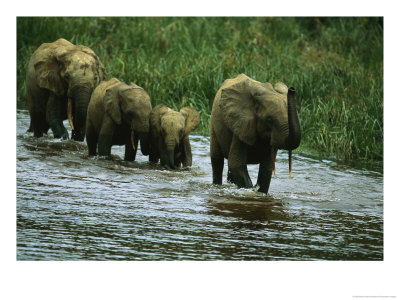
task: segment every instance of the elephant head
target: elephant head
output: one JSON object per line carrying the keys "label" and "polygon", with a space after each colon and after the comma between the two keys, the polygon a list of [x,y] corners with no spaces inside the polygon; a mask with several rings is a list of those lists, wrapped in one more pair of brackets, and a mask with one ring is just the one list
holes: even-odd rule
{"label": "elephant head", "polygon": [[[177,156],[182,155],[181,151],[185,152],[188,149],[182,149],[185,147],[190,147],[188,140],[186,146],[184,140],[188,138],[189,133],[198,127],[200,120],[198,112],[191,107],[184,107],[178,112],[173,110],[162,104],[161,104],[154,108],[150,117],[151,127],[159,140],[158,145],[162,144],[162,149],[158,149],[160,153],[166,154],[167,161],[161,163],[165,163],[172,169],[174,169],[176,165],[176,161]],[[191,156],[190,158],[190,165],[191,163]]]}
{"label": "elephant head", "polygon": [[277,83],[274,87],[269,83],[261,83],[249,78],[230,86],[222,90],[221,94],[220,105],[226,126],[242,141],[251,146],[258,140],[268,141],[270,145],[273,149],[282,149],[289,150],[289,163],[291,171],[291,151],[299,146],[301,138],[301,131],[294,98],[295,92],[294,88],[288,89],[286,85],[282,83]]}
{"label": "elephant head", "polygon": [[104,99],[105,111],[117,125],[125,125],[130,129],[132,145],[135,149],[134,143],[135,133],[140,141],[141,151],[144,155],[149,155],[149,145],[150,141],[149,134],[149,117],[152,109],[150,97],[143,88],[140,87],[133,83],[128,84],[121,83],[110,87],[112,88],[107,89]]}
{"label": "elephant head", "polygon": [[92,91],[100,82],[105,79],[105,70],[101,62],[94,52],[89,48],[81,45],[77,46],[63,39],[60,39],[55,42],[42,45],[39,51],[36,53],[34,66],[37,82],[40,87],[48,90],[60,98],[68,97],[68,117],[72,130],[72,137],[76,140],[83,141],[85,133],[86,115],[88,105]]}

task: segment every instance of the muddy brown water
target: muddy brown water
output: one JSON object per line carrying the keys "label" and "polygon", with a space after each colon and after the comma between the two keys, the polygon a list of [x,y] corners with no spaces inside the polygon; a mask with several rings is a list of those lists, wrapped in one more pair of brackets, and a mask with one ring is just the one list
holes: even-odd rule
{"label": "muddy brown water", "polygon": [[[293,157],[293,179],[289,178],[287,152],[279,151],[277,159],[277,176],[272,179],[269,194],[265,195],[253,189],[239,189],[226,182],[227,167],[225,163],[223,186],[211,185],[212,180],[208,137],[190,136],[193,155],[193,167],[183,170],[169,171],[148,162],[148,158],[138,153],[135,162],[123,162],[124,146],[112,146],[113,161],[88,157],[86,143],[53,139],[51,134],[38,139],[26,131],[29,126],[28,112],[20,109],[17,113],[17,260],[383,260],[383,176],[381,172],[339,165],[333,161],[318,159],[294,153]],[[254,184],[257,176],[258,166],[249,166],[249,172]]]}

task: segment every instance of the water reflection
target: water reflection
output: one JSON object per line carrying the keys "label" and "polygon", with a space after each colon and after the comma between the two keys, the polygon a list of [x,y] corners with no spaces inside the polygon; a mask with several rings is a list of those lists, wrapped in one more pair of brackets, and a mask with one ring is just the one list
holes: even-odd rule
{"label": "water reflection", "polygon": [[211,205],[210,209],[208,213],[219,216],[224,217],[231,218],[233,217],[243,221],[248,221],[242,223],[244,226],[249,225],[253,227],[256,224],[267,224],[271,217],[271,207],[265,206],[261,206],[247,205],[239,203],[231,203],[211,201]]}

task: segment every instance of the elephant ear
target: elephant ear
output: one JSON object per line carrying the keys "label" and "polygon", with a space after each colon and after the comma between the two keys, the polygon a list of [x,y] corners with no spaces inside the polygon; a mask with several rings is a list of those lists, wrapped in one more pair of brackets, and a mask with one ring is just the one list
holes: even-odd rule
{"label": "elephant ear", "polygon": [[163,104],[160,104],[153,108],[153,109],[150,114],[150,125],[152,128],[156,128],[157,131],[161,131],[161,118],[169,109],[168,107]]}
{"label": "elephant ear", "polygon": [[98,65],[97,72],[98,77],[97,80],[97,84],[101,83],[100,82],[105,80],[106,76],[106,71],[103,65],[99,59],[97,58]]}
{"label": "elephant ear", "polygon": [[188,106],[183,108],[179,111],[184,115],[186,121],[185,131],[185,135],[190,134],[188,133],[194,130],[198,127],[200,122],[200,118],[199,113],[193,108]]}
{"label": "elephant ear", "polygon": [[61,73],[65,70],[66,66],[65,58],[67,54],[73,50],[75,46],[71,43],[64,39],[60,39],[55,42],[43,44],[39,49],[42,50],[35,56],[37,57],[34,66],[37,82],[40,87],[47,89],[59,96],[64,95],[66,88]]}
{"label": "elephant ear", "polygon": [[65,93],[65,89],[63,81],[60,75],[60,70],[58,61],[54,57],[46,61],[41,61],[37,62],[34,66],[36,75],[37,82],[39,87],[50,90],[53,93],[59,96],[61,96]]}
{"label": "elephant ear", "polygon": [[[127,108],[128,103],[132,101],[132,100],[136,103],[134,104],[138,104],[140,100],[139,99],[133,92],[132,90],[137,89],[141,89],[141,88],[137,86],[135,87],[131,85],[128,85],[124,83],[120,85],[119,92],[120,106],[120,110],[123,111]],[[130,96],[134,98],[133,99],[131,98],[130,97]]]}
{"label": "elephant ear", "polygon": [[254,145],[257,138],[256,123],[256,114],[253,96],[254,90],[256,88],[256,84],[249,79],[244,80],[221,90],[220,107],[222,113],[224,122],[226,125],[240,140],[249,145]]}
{"label": "elephant ear", "polygon": [[119,93],[122,85],[125,85],[122,83],[120,83],[106,90],[106,92],[104,98],[105,111],[111,118],[116,124],[120,125],[122,120],[121,119],[120,99],[120,95]]}

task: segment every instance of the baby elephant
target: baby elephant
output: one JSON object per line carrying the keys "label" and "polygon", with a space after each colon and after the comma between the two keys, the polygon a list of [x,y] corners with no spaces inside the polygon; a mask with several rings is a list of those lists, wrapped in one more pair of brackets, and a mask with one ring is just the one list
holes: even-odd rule
{"label": "baby elephant", "polygon": [[157,163],[160,158],[161,165],[174,169],[181,166],[181,164],[185,167],[192,165],[192,156],[189,138],[189,133],[198,127],[200,120],[198,112],[194,109],[190,107],[184,107],[178,112],[173,110],[162,104],[160,104],[153,109],[150,115],[150,127],[151,141],[149,161]]}
{"label": "baby elephant", "polygon": [[149,155],[149,117],[152,109],[150,97],[144,89],[132,83],[128,85],[115,78],[113,78],[108,81],[104,81],[99,84],[93,93],[88,107],[86,129],[86,136],[89,153],[89,156],[96,155],[96,149],[98,146],[98,155],[110,157],[112,145],[125,145],[125,154],[124,159],[128,161],[135,160],[138,142],[140,139],[141,151],[144,155]]}

